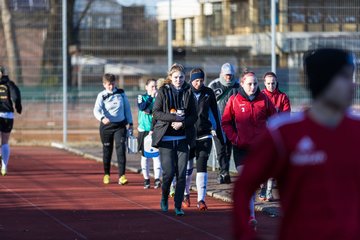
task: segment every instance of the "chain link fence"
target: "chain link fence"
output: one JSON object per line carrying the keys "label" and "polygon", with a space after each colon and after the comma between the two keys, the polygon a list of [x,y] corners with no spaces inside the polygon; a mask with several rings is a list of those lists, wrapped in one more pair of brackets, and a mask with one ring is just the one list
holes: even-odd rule
{"label": "chain link fence", "polygon": [[[131,101],[135,120],[137,114],[135,96],[143,92],[146,79],[165,77],[167,70],[167,24],[169,13],[168,1],[92,0],[69,0],[67,13],[68,41],[68,115],[69,141],[98,141],[98,123],[93,116],[92,111],[96,96],[102,89],[101,76],[106,72],[114,73],[119,78],[119,86],[125,89]],[[11,78],[18,84],[22,92],[24,109],[23,114],[16,117],[13,139],[20,142],[39,141],[62,141],[62,27],[61,1],[51,0],[14,0],[1,3],[0,46],[0,64],[8,66]],[[239,76],[243,67],[257,72],[258,78],[271,69],[270,0],[172,0],[172,39],[174,62],[182,63],[188,71],[194,67],[203,67],[206,73],[208,82],[218,77],[222,63],[229,62],[235,65]],[[308,49],[325,46],[348,48],[359,58],[360,50],[360,1],[318,0],[277,0],[277,39],[276,43],[277,71],[281,89],[289,94],[295,112],[310,104],[308,94],[304,87],[302,64],[303,53]],[[359,109],[360,97],[358,90],[354,102],[354,108]],[[359,72],[357,68],[356,83],[359,83]]]}

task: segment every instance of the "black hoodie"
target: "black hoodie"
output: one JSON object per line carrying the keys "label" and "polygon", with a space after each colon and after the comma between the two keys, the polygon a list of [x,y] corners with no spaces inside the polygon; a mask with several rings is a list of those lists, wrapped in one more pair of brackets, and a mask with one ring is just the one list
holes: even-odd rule
{"label": "black hoodie", "polygon": [[210,111],[212,112],[216,125],[216,132],[218,139],[219,137],[220,142],[224,143],[220,120],[219,111],[217,104],[215,95],[212,89],[208,87],[204,86],[199,90],[192,88],[193,94],[200,94],[197,100],[197,104],[198,119],[196,125],[197,137],[200,138],[209,134],[210,136],[213,125],[209,118]]}
{"label": "black hoodie", "polygon": [[7,77],[9,76],[2,76],[1,80],[0,81],[0,112],[14,112],[13,102],[15,103],[15,107],[17,112],[21,115],[22,109],[21,100],[21,96],[20,91],[13,81],[12,81]]}
{"label": "black hoodie", "polygon": [[[172,136],[185,135],[187,141],[190,146],[194,146],[196,137],[195,126],[194,126],[197,120],[197,116],[195,98],[190,88],[189,84],[185,82],[180,90],[178,91],[173,88],[171,84],[166,84],[159,88],[158,94],[156,97],[155,102],[153,108],[153,118],[155,122],[153,127],[152,144],[154,147],[158,147],[158,145],[162,138],[166,135]],[[171,114],[170,111],[173,108],[177,109],[183,108],[185,115],[184,128],[176,131],[177,130],[172,129],[171,124],[172,122],[176,122],[176,114]]]}

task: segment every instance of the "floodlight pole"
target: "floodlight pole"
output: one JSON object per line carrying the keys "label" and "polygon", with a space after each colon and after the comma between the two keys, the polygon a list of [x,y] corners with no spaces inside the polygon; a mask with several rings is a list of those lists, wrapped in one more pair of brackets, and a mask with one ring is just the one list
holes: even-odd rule
{"label": "floodlight pole", "polygon": [[275,73],[276,73],[276,34],[276,0],[271,0],[271,71]]}
{"label": "floodlight pole", "polygon": [[173,39],[172,32],[172,0],[168,0],[169,6],[169,10],[168,8],[169,14],[168,13],[167,31],[167,44],[168,50],[167,48],[168,58],[168,69],[170,69],[170,68],[173,63],[173,58],[172,41],[172,37]]}
{"label": "floodlight pole", "polygon": [[62,47],[63,67],[62,65],[63,73],[63,102],[63,145],[67,144],[67,1],[62,1]]}

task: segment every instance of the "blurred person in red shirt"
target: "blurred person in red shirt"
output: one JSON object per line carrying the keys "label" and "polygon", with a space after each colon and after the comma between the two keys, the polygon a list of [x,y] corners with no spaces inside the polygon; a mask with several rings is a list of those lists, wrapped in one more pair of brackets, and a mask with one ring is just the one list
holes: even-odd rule
{"label": "blurred person in red shirt", "polygon": [[312,107],[304,112],[299,113],[293,116],[285,115],[270,122],[266,133],[248,156],[242,173],[235,184],[234,193],[234,223],[233,227],[235,239],[256,239],[256,233],[248,224],[249,209],[246,205],[252,197],[255,190],[260,183],[271,177],[277,178],[278,183],[282,212],[279,236],[280,240],[315,239],[319,240],[338,239],[360,239],[360,163],[358,153],[358,144],[356,140],[360,135],[360,119],[350,114],[348,110],[351,105],[354,92],[353,76],[354,72],[354,59],[352,54],[345,50],[326,48],[308,51],[304,56],[304,67],[309,89],[313,98]]}
{"label": "blurred person in red shirt", "polygon": [[[235,165],[239,174],[241,174],[242,166],[244,162],[244,158],[247,154],[249,149],[260,136],[265,133],[267,120],[272,115],[276,113],[276,111],[273,105],[267,97],[260,91],[258,81],[254,72],[245,72],[240,82],[240,86],[237,94],[230,97],[226,105],[222,118],[222,127],[227,137],[234,146],[233,153]],[[255,227],[257,223],[255,219],[254,204],[254,196],[250,203],[251,212],[249,220],[251,224]]]}

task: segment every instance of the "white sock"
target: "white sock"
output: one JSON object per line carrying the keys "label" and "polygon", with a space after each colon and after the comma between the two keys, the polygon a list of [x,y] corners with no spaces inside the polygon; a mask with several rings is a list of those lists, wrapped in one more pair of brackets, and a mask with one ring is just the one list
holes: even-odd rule
{"label": "white sock", "polygon": [[162,171],[161,166],[160,157],[154,157],[153,160],[154,175],[155,179],[160,179],[161,173]]}
{"label": "white sock", "polygon": [[10,153],[10,149],[9,144],[4,144],[1,146],[2,160],[2,169],[6,169],[7,167],[7,166],[9,159]]}
{"label": "white sock", "polygon": [[191,194],[190,193],[191,180],[192,180],[193,165],[194,159],[189,159],[188,164],[187,162],[186,178],[186,183],[185,190],[184,194],[187,195]]}
{"label": "white sock", "polygon": [[196,180],[197,192],[198,196],[197,198],[198,202],[201,201],[205,201],[207,187],[208,173],[206,172],[200,172],[196,174]]}
{"label": "white sock", "polygon": [[243,167],[243,165],[240,165],[236,167],[238,174],[239,176],[241,174]]}
{"label": "white sock", "polygon": [[270,180],[269,178],[267,182],[266,197],[268,198],[272,197],[272,190],[273,180],[271,177]]}
{"label": "white sock", "polygon": [[176,186],[176,177],[175,175],[171,183],[171,187],[175,188]]}
{"label": "white sock", "polygon": [[255,205],[254,207],[255,199],[255,194],[251,197],[249,207],[250,205],[250,217],[254,217],[255,219]]}
{"label": "white sock", "polygon": [[143,156],[141,156],[141,164],[142,172],[144,179],[148,179],[150,178],[149,173],[149,166],[147,158]]}

